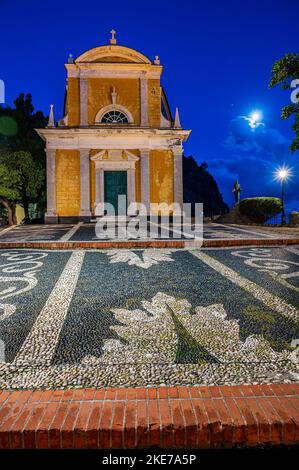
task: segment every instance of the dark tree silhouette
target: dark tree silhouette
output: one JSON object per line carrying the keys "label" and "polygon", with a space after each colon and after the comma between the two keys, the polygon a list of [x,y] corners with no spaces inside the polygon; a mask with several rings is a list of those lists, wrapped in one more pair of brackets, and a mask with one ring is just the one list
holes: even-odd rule
{"label": "dark tree silhouette", "polygon": [[299,58],[297,53],[288,53],[274,63],[272,68],[269,86],[271,88],[279,84],[283,90],[287,90],[291,95],[292,103],[283,107],[281,113],[281,119],[286,119],[294,115],[294,122],[291,128],[294,130],[295,136],[290,148],[291,151],[299,150],[299,88],[298,84],[299,74]]}
{"label": "dark tree silhouette", "polygon": [[184,157],[183,160],[183,172],[184,194],[184,202],[193,203],[198,203],[202,202],[204,205],[204,215],[207,216],[222,214],[226,213],[229,209],[227,205],[224,201],[220,192],[219,191],[217,183],[212,175],[207,171],[208,165],[204,162],[199,165],[197,163],[192,156]]}
{"label": "dark tree silhouette", "polygon": [[[35,128],[44,128],[47,124],[47,118],[42,111],[35,111],[32,101],[32,95],[21,93],[14,101],[14,107],[0,105],[0,156],[2,167],[5,161],[8,169],[8,163],[14,163],[11,167],[9,171],[17,170],[22,177],[24,176],[24,167],[31,157],[32,161],[32,175],[28,174],[37,180],[35,185],[37,189],[36,195],[32,190],[27,191],[23,179],[22,190],[18,202],[24,207],[25,215],[25,220],[29,222],[29,217],[28,212],[30,203],[36,203],[42,212],[44,208],[46,196],[45,177],[46,158],[45,151],[45,143],[36,133]],[[18,161],[12,157],[16,154],[19,158],[25,161]],[[19,191],[19,187],[14,189]],[[1,190],[4,191],[4,185]]]}
{"label": "dark tree silhouette", "polygon": [[46,157],[44,149],[46,144],[44,142],[33,129],[38,128],[44,128],[47,124],[47,118],[42,111],[35,111],[32,102],[32,98],[31,94],[27,94],[21,93],[14,101],[14,107],[5,106],[0,106],[0,151],[5,153],[22,151],[29,152],[36,163],[45,168]]}

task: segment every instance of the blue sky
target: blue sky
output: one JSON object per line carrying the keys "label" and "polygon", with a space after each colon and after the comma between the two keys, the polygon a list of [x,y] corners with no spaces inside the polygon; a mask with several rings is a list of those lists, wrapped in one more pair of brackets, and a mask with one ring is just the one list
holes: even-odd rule
{"label": "blue sky", "polygon": [[[19,92],[31,92],[35,106],[47,113],[51,102],[55,104],[56,119],[61,117],[64,94],[65,78],[64,64],[70,52],[75,56],[91,48],[108,42],[110,29],[116,28],[118,43],[139,50],[152,59],[158,54],[164,67],[163,83],[173,111],[179,105],[182,125],[193,130],[184,152],[194,156],[198,162],[206,161],[217,182],[226,201],[231,204],[233,199],[231,191],[234,180],[238,175],[243,189],[242,196],[267,195],[279,195],[279,185],[272,179],[274,168],[285,163],[293,167],[294,176],[287,186],[288,209],[299,209],[299,152],[291,155],[288,148],[292,136],[291,121],[280,121],[280,108],[289,102],[289,92],[278,89],[269,89],[268,84],[272,63],[287,52],[298,52],[298,29],[299,3],[295,0],[274,1],[263,0],[167,1],[161,0],[157,3],[129,0],[100,1],[88,0],[81,2],[69,1],[1,0],[0,11],[1,20],[0,39],[1,64],[0,77],[6,83],[6,100],[9,105]],[[255,109],[261,110],[263,125],[253,130],[247,118]]]}

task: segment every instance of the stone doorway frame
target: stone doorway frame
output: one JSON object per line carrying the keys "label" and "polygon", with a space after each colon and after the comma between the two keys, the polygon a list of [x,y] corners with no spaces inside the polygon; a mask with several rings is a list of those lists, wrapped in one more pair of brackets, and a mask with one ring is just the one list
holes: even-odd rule
{"label": "stone doorway frame", "polygon": [[[140,158],[127,150],[115,149],[108,150],[102,150],[89,159],[95,161],[95,194],[94,211],[99,203],[104,203],[104,171],[127,171],[127,207],[132,203],[136,202],[136,163]],[[104,214],[96,214],[100,216]]]}

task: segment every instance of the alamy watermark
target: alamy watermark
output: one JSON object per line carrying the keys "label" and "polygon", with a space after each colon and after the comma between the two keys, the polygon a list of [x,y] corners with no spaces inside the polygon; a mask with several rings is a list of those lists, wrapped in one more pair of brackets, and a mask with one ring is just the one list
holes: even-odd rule
{"label": "alamy watermark", "polygon": [[4,104],[5,102],[5,85],[4,81],[0,79],[0,104]]}
{"label": "alamy watermark", "polygon": [[295,88],[291,93],[291,100],[293,103],[298,104],[299,102],[299,79],[294,79],[293,81],[292,79],[291,85],[290,83],[291,88]]}
{"label": "alamy watermark", "polygon": [[0,340],[0,363],[3,362],[5,362],[5,344],[3,340]]}
{"label": "alamy watermark", "polygon": [[129,239],[183,239],[196,241],[202,243],[203,239],[203,203],[192,204],[188,203],[181,204],[177,203],[170,204],[164,203],[151,203],[149,208],[145,205],[141,203],[131,203],[127,208],[126,196],[122,195],[118,197],[117,207],[109,203],[100,203],[96,206],[95,213],[97,220],[95,228],[95,234],[98,239],[116,239],[120,240]]}

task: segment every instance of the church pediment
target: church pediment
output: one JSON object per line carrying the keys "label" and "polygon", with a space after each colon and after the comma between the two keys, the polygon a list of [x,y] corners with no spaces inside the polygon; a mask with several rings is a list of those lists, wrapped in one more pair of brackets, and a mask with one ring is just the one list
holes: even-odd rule
{"label": "church pediment", "polygon": [[151,64],[151,62],[146,56],[139,52],[133,49],[124,46],[114,45],[104,45],[89,50],[79,56],[75,61],[75,63],[98,62],[127,62],[143,64]]}
{"label": "church pediment", "polygon": [[138,161],[139,159],[137,156],[130,152],[126,150],[123,150],[118,149],[114,150],[103,150],[97,153],[91,157],[91,160],[96,161],[107,161],[112,162],[116,161],[119,162],[123,161],[134,162]]}

